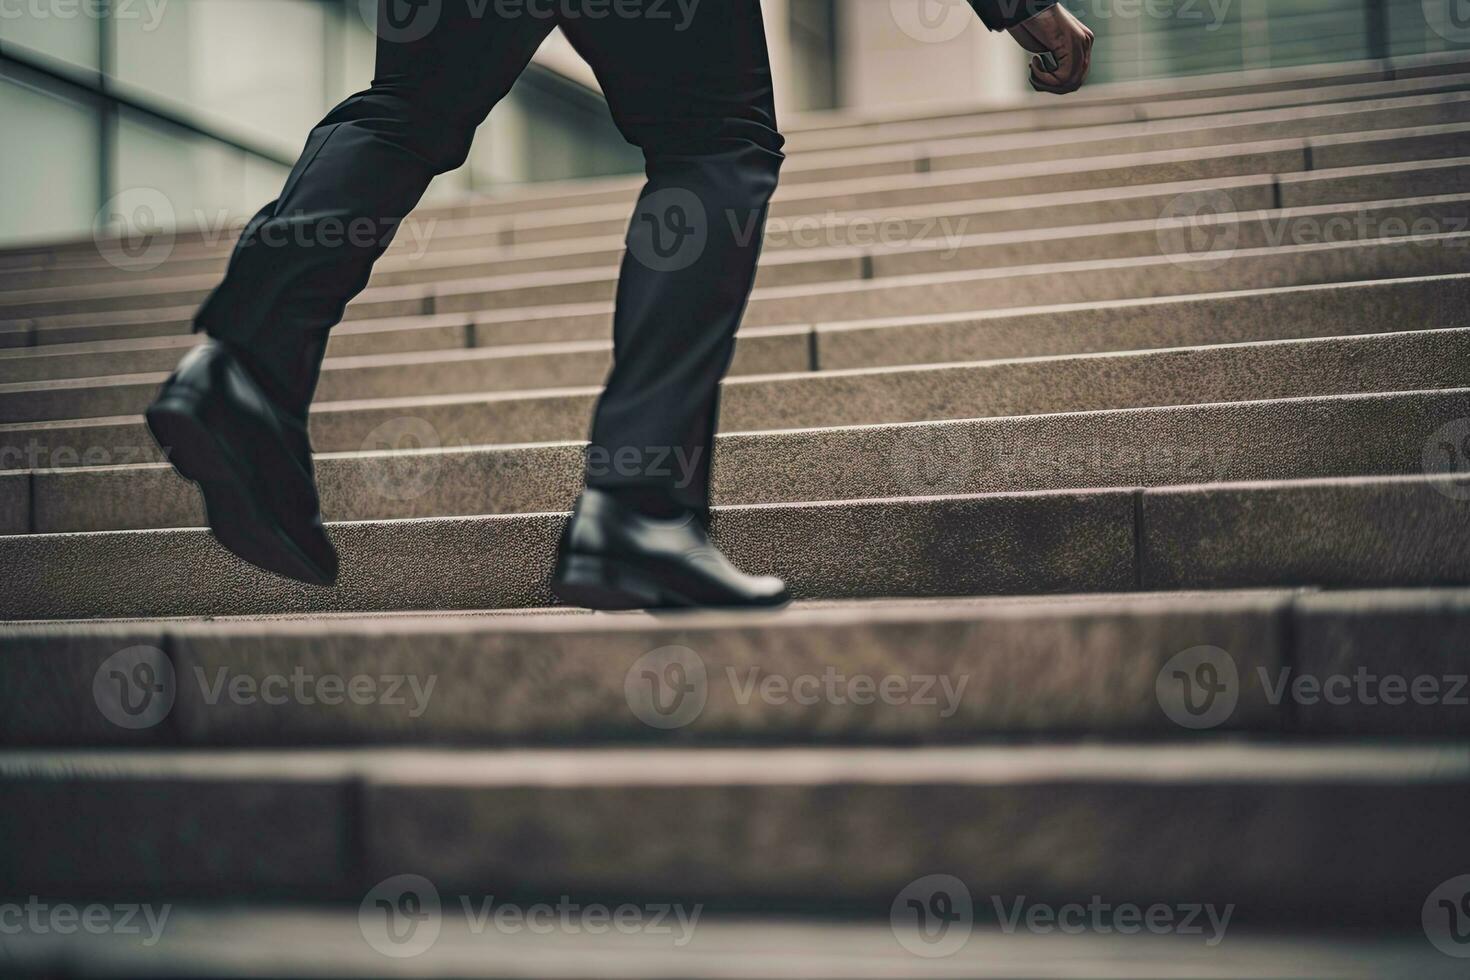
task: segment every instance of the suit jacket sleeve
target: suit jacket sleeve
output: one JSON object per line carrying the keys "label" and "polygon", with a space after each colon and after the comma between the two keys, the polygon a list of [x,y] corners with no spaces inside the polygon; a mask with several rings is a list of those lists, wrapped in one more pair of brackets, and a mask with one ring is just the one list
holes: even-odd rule
{"label": "suit jacket sleeve", "polygon": [[1013,26],[1056,4],[1059,0],[969,0],[970,5],[974,8],[988,29],[992,31],[1001,31]]}

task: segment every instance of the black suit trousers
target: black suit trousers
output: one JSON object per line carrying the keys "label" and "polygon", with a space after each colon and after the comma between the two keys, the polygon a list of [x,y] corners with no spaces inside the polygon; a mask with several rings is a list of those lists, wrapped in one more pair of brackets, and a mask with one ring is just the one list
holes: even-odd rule
{"label": "black suit trousers", "polygon": [[621,134],[644,153],[647,178],[628,229],[614,312],[614,364],[594,417],[586,470],[589,485],[657,491],[696,509],[707,505],[712,439],[718,411],[718,386],[730,363],[735,335],[755,274],[767,208],[782,162],[759,0],[381,0],[377,65],[372,85],[336,106],[313,131],[281,194],[247,225],[221,284],[202,306],[195,326],[233,346],[288,409],[304,417],[313,392],[328,332],[367,281],[373,264],[433,178],[464,163],[476,128],[517,79],[548,32],[558,25],[595,71]]}

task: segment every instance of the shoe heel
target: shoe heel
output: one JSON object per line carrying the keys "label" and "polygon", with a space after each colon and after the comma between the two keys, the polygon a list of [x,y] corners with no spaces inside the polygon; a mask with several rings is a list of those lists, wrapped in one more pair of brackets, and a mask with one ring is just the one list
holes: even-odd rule
{"label": "shoe heel", "polygon": [[144,413],[146,423],[168,462],[185,478],[200,483],[223,481],[231,479],[231,471],[205,421],[203,394],[191,389],[175,387],[162,394]]}
{"label": "shoe heel", "polygon": [[583,555],[569,555],[560,560],[551,585],[552,593],[569,605],[604,611],[658,608],[670,603],[663,590],[649,577],[625,565],[605,558]]}

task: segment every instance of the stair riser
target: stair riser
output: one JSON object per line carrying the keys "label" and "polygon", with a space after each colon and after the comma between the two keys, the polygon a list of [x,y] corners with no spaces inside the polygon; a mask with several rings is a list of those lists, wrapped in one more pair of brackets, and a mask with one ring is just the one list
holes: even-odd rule
{"label": "stair riser", "polygon": [[847,325],[817,326],[818,365],[823,370],[888,365],[964,362],[989,358],[1042,356],[1341,335],[1424,326],[1470,326],[1470,277],[1391,280],[1279,290],[1248,291],[1150,302],[1118,302],[1008,315],[947,315],[852,322]]}
{"label": "stair riser", "polygon": [[967,312],[1047,304],[1084,303],[1380,279],[1463,273],[1470,250],[1469,233],[1426,240],[1410,239],[1248,251],[1192,258],[1120,260],[1116,265],[1087,268],[1050,267],[1040,271],[1002,270],[897,278],[852,284],[757,292],[750,301],[744,321],[749,326]]}
{"label": "stair riser", "polygon": [[[607,349],[585,352],[564,352],[512,357],[442,359],[430,364],[392,364],[324,370],[316,393],[321,401],[395,397],[411,395],[501,391],[600,385],[607,375],[612,362],[610,344]],[[45,388],[0,392],[0,419],[13,422],[141,414],[166,376],[157,373],[130,383],[111,382],[93,387]],[[735,375],[808,370],[810,363],[809,339],[804,333],[778,335],[742,335],[737,341],[737,352],[730,370]]]}
{"label": "stair riser", "polygon": [[[825,368],[851,368],[892,364],[953,362],[974,360],[1360,334],[1423,325],[1470,326],[1470,277],[1445,279],[1388,281],[1292,290],[1219,295],[1153,304],[1122,304],[971,319],[886,323],[868,329],[825,329],[818,334],[819,363]],[[580,439],[585,435],[593,393],[557,398],[461,401],[453,404],[358,406],[345,410],[320,402],[312,419],[313,443],[322,452],[359,450],[379,426],[400,425],[405,415],[427,421],[445,446]],[[0,430],[0,469],[140,464],[161,459],[140,419]],[[808,424],[771,417],[764,382],[748,394],[738,380],[724,390],[722,423],[726,431]],[[826,423],[923,420],[909,409],[886,419],[845,416],[846,405],[825,404],[826,415],[814,416],[798,403],[790,407],[798,419],[823,419]],[[964,405],[941,405],[918,395],[918,404],[935,417],[979,414]],[[792,380],[786,384],[820,384],[819,379]],[[1075,401],[1093,408],[1119,406]]]}
{"label": "stair riser", "polygon": [[[816,220],[839,230],[815,232],[842,241],[844,221],[855,220],[854,228],[885,227],[900,239],[930,236],[945,229],[989,233],[1030,230],[1053,225],[1153,220],[1182,194],[1198,191],[1226,191],[1226,198],[1212,193],[1211,202],[1219,206],[1232,205],[1246,211],[1265,211],[1276,206],[1270,179],[1232,178],[1226,180],[1167,185],[1168,191],[1146,194],[1147,188],[1120,189],[1118,195],[1096,200],[1096,193],[1044,195],[1040,198],[1020,199],[1025,206],[997,207],[1002,201],[957,203],[872,211],[849,219],[837,214],[776,219],[772,224],[775,240],[812,234]],[[1470,188],[1470,169],[1452,161],[1432,161],[1371,168],[1281,176],[1282,205],[1302,206],[1467,192]],[[49,316],[33,332],[28,319],[8,335],[18,345],[63,343],[187,332],[194,307],[186,306],[167,312],[150,310]],[[527,236],[559,237],[559,233],[618,236],[627,222],[621,210],[609,220],[564,228],[543,228],[522,233]],[[348,320],[381,315],[359,303],[348,308]],[[534,334],[523,335],[519,343],[547,339],[585,339],[586,334],[551,337]],[[411,299],[408,315],[423,314],[430,304],[425,299]],[[605,326],[598,320],[596,336],[606,336]]]}
{"label": "stair riser", "polygon": [[[511,357],[451,356],[418,363],[384,363],[373,366],[327,365],[315,394],[320,402],[471,392],[510,391],[600,384],[611,364],[609,350],[574,353],[567,351]],[[39,420],[78,419],[141,413],[163,378],[148,375],[131,383],[118,382],[18,388],[0,391],[0,422],[35,422]],[[735,375],[800,371],[810,368],[811,353],[807,334],[793,332],[779,335],[744,334],[736,341]],[[888,416],[862,419],[842,415],[847,422],[889,422]],[[756,426],[782,425],[779,415]],[[1094,407],[1122,407],[1129,402]],[[993,414],[989,409],[975,414]]]}
{"label": "stair riser", "polygon": [[[1300,145],[1289,141],[1259,143],[1195,158],[1175,158],[1165,154],[1101,158],[1096,167],[1032,174],[1007,172],[962,183],[968,197],[1012,196],[1259,174],[1296,172],[1319,167],[1330,168],[1458,156],[1470,152],[1470,139],[1463,127],[1444,127],[1422,131],[1396,130],[1314,145],[1310,162]],[[884,190],[838,192],[820,197],[787,196],[773,204],[772,213],[778,217],[792,213],[922,204],[954,199],[958,188],[951,182],[913,184]],[[0,320],[109,310],[125,310],[196,304],[207,294],[207,288],[196,288],[185,292],[11,303],[0,306]],[[575,302],[604,298],[573,290],[560,301]],[[802,282],[798,274],[823,275],[817,270],[796,269],[787,274]],[[376,315],[400,315],[407,311],[398,309]],[[838,261],[826,274],[834,274],[843,264]],[[783,275],[767,271],[767,277]],[[524,305],[514,302],[498,305]]]}
{"label": "stair riser", "polygon": [[[30,381],[171,371],[183,354],[199,340],[193,334],[147,338],[143,341],[107,341],[34,348],[17,356],[6,356],[0,351],[0,384]],[[420,325],[415,321],[399,321],[399,329],[360,330],[369,323],[345,325],[333,332],[327,353],[330,357],[458,349],[467,347],[471,331],[468,315]],[[127,344],[127,349],[110,345]]]}
{"label": "stair riser", "polygon": [[[1303,117],[1292,110],[1261,114],[1261,121],[1207,126],[1192,122],[1172,131],[1152,131],[1148,125],[1115,128],[1131,130],[1128,135],[1109,135],[1110,127],[1099,127],[1066,139],[1027,143],[1011,139],[993,150],[963,150],[981,139],[935,144],[880,163],[846,163],[803,168],[788,161],[781,178],[784,186],[830,180],[994,166],[1012,162],[1019,157],[1037,162],[1176,149],[1200,148],[1287,138],[1419,126],[1443,125],[1470,121],[1470,105],[1456,93],[1370,103],[1357,112],[1334,105],[1317,107],[1318,115]],[[515,235],[502,229],[505,219],[467,220],[424,217],[427,241],[408,236],[379,265],[374,284],[387,285],[435,279],[394,256],[437,257],[452,250],[464,252],[463,262],[495,263],[501,273],[611,264],[617,262],[621,242],[610,240],[601,252],[548,255],[520,262],[499,248]],[[32,273],[9,273],[4,278],[9,288],[20,289],[137,282],[137,273],[105,266],[87,270],[48,269]],[[189,257],[200,250],[186,243],[179,246],[181,256],[157,271],[171,278],[192,275],[218,276],[224,269],[220,256]],[[769,245],[774,250],[790,246],[789,239],[778,237]],[[884,148],[876,152],[891,158],[896,151]],[[487,250],[477,259],[471,249]]]}
{"label": "stair riser", "polygon": [[[645,741],[657,733],[635,710],[627,685],[649,653],[674,645],[694,652],[685,664],[702,670],[700,708],[673,716],[664,732],[688,742],[853,742],[956,741],[1018,733],[1200,736],[1228,733],[1449,736],[1470,730],[1454,687],[1465,674],[1464,642],[1470,627],[1464,604],[1384,606],[1360,595],[1358,608],[1310,595],[1293,600],[1268,595],[1160,605],[1115,598],[1103,602],[937,616],[822,614],[770,623],[747,621],[743,629],[651,621],[601,625],[581,619],[529,630],[348,624],[327,631],[284,624],[228,628],[117,626],[65,631],[11,628],[8,637],[0,744],[40,746],[182,745],[227,747],[332,744],[465,744]],[[92,683],[112,655],[135,646],[153,647],[175,677],[172,706],[145,726],[123,728],[99,710]],[[1223,651],[1213,662],[1233,671],[1229,712],[1178,722],[1179,702],[1160,699],[1159,679],[1181,652],[1201,646]],[[292,676],[298,669],[310,677],[404,677],[399,704],[289,697],[269,703],[257,695],[266,678]],[[844,695],[856,677],[907,679],[903,695],[864,702]],[[792,697],[806,678],[828,674],[837,659],[838,696]],[[1436,679],[1435,696],[1393,695],[1391,677]],[[231,696],[220,678],[250,678],[257,696]],[[1368,676],[1366,686],[1345,691],[1334,678]],[[577,677],[578,698],[569,704],[564,685]],[[929,679],[929,697],[918,694],[920,679]]]}
{"label": "stair riser", "polygon": [[[1464,480],[1437,477],[1307,485],[1239,485],[1203,493],[1187,489],[1107,490],[723,509],[712,525],[718,542],[738,567],[786,576],[798,598],[842,598],[1126,591],[1141,583],[1150,588],[1328,584],[1371,586],[1470,583],[1470,528],[1465,520]],[[511,608],[548,603],[547,583],[563,515],[549,514],[333,525],[332,535],[342,557],[342,577],[333,589],[298,585],[249,568],[218,547],[203,529],[0,537],[0,569],[15,586],[0,598],[0,616],[6,619],[231,614],[330,610]],[[1136,512],[1161,516],[1135,526]]]}
{"label": "stair riser", "polygon": [[[411,868],[451,895],[576,896],[595,894],[701,902],[762,899],[779,902],[854,903],[880,917],[911,881],[939,871],[962,879],[986,914],[991,901],[1063,904],[1099,895],[1109,903],[1209,903],[1247,920],[1278,916],[1326,921],[1371,914],[1377,928],[1412,926],[1429,892],[1470,858],[1460,831],[1468,814],[1464,782],[1451,779],[1430,783],[1223,781],[993,783],[650,783],[579,785],[481,785],[331,776],[299,778],[7,779],[0,828],[33,846],[7,851],[0,869],[21,894],[118,893],[139,897],[359,897],[375,882]],[[733,824],[719,817],[733,812],[758,817]],[[845,814],[844,833],[833,834],[832,814]],[[1201,840],[1231,840],[1233,847],[1200,847]],[[525,861],[526,840],[535,840],[536,862]],[[56,854],[74,855],[71,867],[57,865]]]}
{"label": "stair riser", "polygon": [[[213,625],[110,625],[78,629],[8,628],[0,694],[0,744],[43,746],[179,745],[228,747],[330,744],[465,744],[643,741],[656,735],[629,698],[627,685],[648,653],[674,645],[694,652],[685,665],[699,671],[700,707],[671,717],[665,732],[686,742],[846,742],[959,741],[1001,733],[1211,735],[1224,733],[1464,735],[1470,723],[1451,688],[1465,672],[1464,640],[1470,631],[1464,602],[1383,602],[1358,593],[1356,604],[1334,596],[1262,595],[1175,601],[1118,598],[1037,608],[937,606],[932,616],[913,609],[792,613],[776,621],[745,618],[741,628],[693,622],[562,619],[520,627],[344,622],[326,630],[292,623]],[[137,646],[151,647],[174,679],[172,706],[134,727],[116,725],[99,708],[93,682],[113,654]],[[1233,671],[1229,711],[1178,723],[1179,702],[1160,699],[1159,679],[1180,652],[1213,646],[1218,666]],[[310,677],[404,677],[399,698],[329,704],[305,696],[262,700],[258,684],[299,671]],[[793,697],[797,678],[822,677],[835,662],[845,694],[855,677],[910,679],[903,696],[868,701],[839,696]],[[1401,698],[1380,686],[1386,677],[1437,678],[1439,697]],[[239,676],[254,681],[256,696],[232,696],[227,685]],[[1365,674],[1372,680],[1344,694],[1335,678]],[[1283,677],[1313,679],[1333,693],[1329,698]],[[568,678],[577,678],[577,699],[564,697]],[[918,678],[931,678],[928,698],[917,693]]]}
{"label": "stair riser", "polygon": [[[823,257],[816,247],[844,243],[841,228],[825,234],[814,228],[789,230],[809,245],[762,265],[756,286],[767,287],[1032,264],[1176,254],[1186,255],[1209,244],[1212,236],[1229,242],[1232,248],[1254,248],[1465,230],[1470,221],[1470,199],[1463,194],[1312,209],[1302,213],[1280,213],[1267,206],[1255,207],[1263,187],[1214,189],[1197,195],[1209,213],[1220,213],[1223,219],[1201,241],[1193,223],[1159,219],[1193,211],[1176,196],[1160,203],[1160,212],[1138,221],[1072,229],[1073,234],[1037,239],[1021,232],[1012,241],[975,240],[974,231],[962,218],[921,219],[911,222],[920,237],[908,240],[885,224],[885,245],[876,241],[875,225],[855,224],[849,242],[866,256]],[[377,285],[462,279],[473,267],[456,265],[377,277]],[[515,274],[540,272],[538,259],[490,263],[485,270],[494,274],[496,283],[511,289]],[[600,271],[608,284],[616,279],[620,250],[592,254],[604,261],[584,266],[589,275]],[[175,305],[203,299],[207,286],[196,295],[172,293],[158,295],[158,305]],[[77,299],[70,296],[61,301],[66,305],[145,301],[145,297]],[[375,293],[369,289],[361,302],[372,304]],[[576,283],[575,289],[592,289],[591,283]]]}
{"label": "stair riser", "polygon": [[[1203,482],[1421,473],[1425,444],[1440,429],[1470,415],[1470,396],[1462,391],[1437,396],[1407,395],[1320,402],[1281,402],[972,422],[940,426],[721,437],[714,483],[714,501],[721,505],[956,493],[985,493],[1115,486],[1163,486]],[[558,511],[569,510],[583,484],[584,456],[578,444],[510,450],[470,450],[426,457],[376,455],[319,459],[318,474],[326,517],[334,521]],[[203,510],[194,487],[165,469],[74,469],[35,474],[29,488],[30,508],[17,507],[3,533],[91,531],[204,526]]]}

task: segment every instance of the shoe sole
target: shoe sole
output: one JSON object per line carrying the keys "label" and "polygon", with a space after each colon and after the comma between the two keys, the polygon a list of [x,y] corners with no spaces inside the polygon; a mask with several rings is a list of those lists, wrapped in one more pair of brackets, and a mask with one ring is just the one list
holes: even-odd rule
{"label": "shoe sole", "polygon": [[201,407],[196,400],[176,394],[164,395],[144,412],[147,426],[175,471],[198,486],[205,505],[210,530],[218,542],[233,554],[257,568],[298,581],[318,585],[334,585],[335,578],[309,558],[294,542],[251,488],[251,483],[235,456],[203,420]]}
{"label": "shoe sole", "polygon": [[559,561],[550,586],[553,594],[565,604],[600,611],[613,611],[706,608],[779,608],[789,603],[789,596],[770,603],[737,603],[724,605],[699,602],[660,583],[650,576],[626,564],[609,559],[583,555],[566,556]]}

